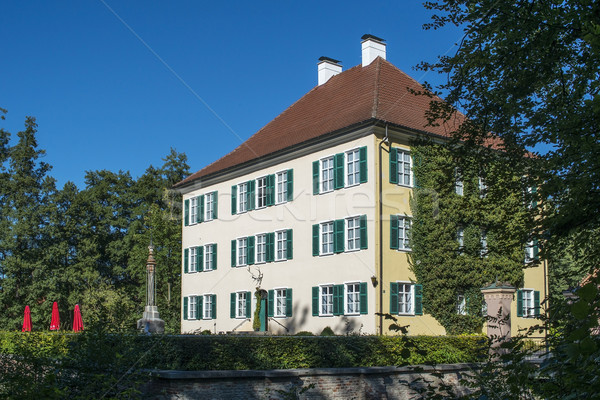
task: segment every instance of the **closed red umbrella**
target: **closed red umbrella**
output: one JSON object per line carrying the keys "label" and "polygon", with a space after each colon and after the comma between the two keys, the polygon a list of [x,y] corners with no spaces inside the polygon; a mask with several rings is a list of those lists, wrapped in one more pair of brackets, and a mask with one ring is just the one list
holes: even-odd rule
{"label": "closed red umbrella", "polygon": [[59,330],[60,325],[60,321],[58,307],[57,302],[54,302],[53,304],[51,321],[50,330]]}
{"label": "closed red umbrella", "polygon": [[22,328],[22,332],[28,331],[28,332],[32,330],[32,326],[30,309],[28,305],[25,307],[23,324]]}
{"label": "closed red umbrella", "polygon": [[73,331],[76,332],[82,331],[84,329],[81,314],[80,309],[78,304],[76,304],[74,310],[74,312]]}

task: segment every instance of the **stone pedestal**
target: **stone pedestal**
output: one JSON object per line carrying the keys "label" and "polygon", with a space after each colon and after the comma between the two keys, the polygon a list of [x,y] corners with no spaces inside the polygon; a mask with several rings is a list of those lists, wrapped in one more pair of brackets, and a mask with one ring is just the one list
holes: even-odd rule
{"label": "stone pedestal", "polygon": [[143,314],[143,318],[138,320],[137,325],[137,329],[149,333],[164,333],[164,321],[160,318],[157,306],[146,306]]}
{"label": "stone pedestal", "polygon": [[498,347],[504,342],[511,339],[511,306],[516,288],[508,284],[497,282],[481,289],[483,295],[487,306],[487,335],[492,341],[492,350],[499,351]]}

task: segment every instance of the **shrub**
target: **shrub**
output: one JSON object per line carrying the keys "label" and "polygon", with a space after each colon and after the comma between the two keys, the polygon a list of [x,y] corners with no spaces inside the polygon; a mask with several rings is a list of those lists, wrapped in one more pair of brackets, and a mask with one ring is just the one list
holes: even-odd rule
{"label": "shrub", "polygon": [[335,336],[335,334],[333,330],[328,326],[322,330],[322,331],[320,335],[323,336]]}

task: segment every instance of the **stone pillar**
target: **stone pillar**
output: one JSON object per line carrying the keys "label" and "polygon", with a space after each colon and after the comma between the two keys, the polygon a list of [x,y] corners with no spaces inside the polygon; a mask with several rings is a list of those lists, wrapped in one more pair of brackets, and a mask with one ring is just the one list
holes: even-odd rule
{"label": "stone pillar", "polygon": [[153,256],[153,246],[149,245],[149,256],[147,262],[147,286],[146,290],[147,294],[146,299],[146,304],[142,319],[138,320],[137,325],[138,329],[147,333],[164,333],[164,321],[160,318],[158,310],[155,304],[155,295],[156,289],[155,278],[156,262]]}
{"label": "stone pillar", "polygon": [[497,282],[481,289],[487,308],[487,314],[486,318],[487,324],[487,335],[492,341],[492,348],[498,347],[501,343],[511,339],[511,305],[516,288],[509,284]]}

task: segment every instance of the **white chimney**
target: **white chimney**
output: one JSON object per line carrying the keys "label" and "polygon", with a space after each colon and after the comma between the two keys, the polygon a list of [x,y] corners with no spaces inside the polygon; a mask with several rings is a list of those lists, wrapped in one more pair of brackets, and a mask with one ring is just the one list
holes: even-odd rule
{"label": "white chimney", "polygon": [[364,67],[368,65],[373,61],[379,56],[386,60],[386,47],[385,40],[369,34],[366,34],[361,37],[362,41],[362,66]]}
{"label": "white chimney", "polygon": [[318,69],[318,85],[321,85],[325,83],[332,77],[342,72],[342,65],[339,65],[340,61],[330,58],[323,56],[319,58]]}

